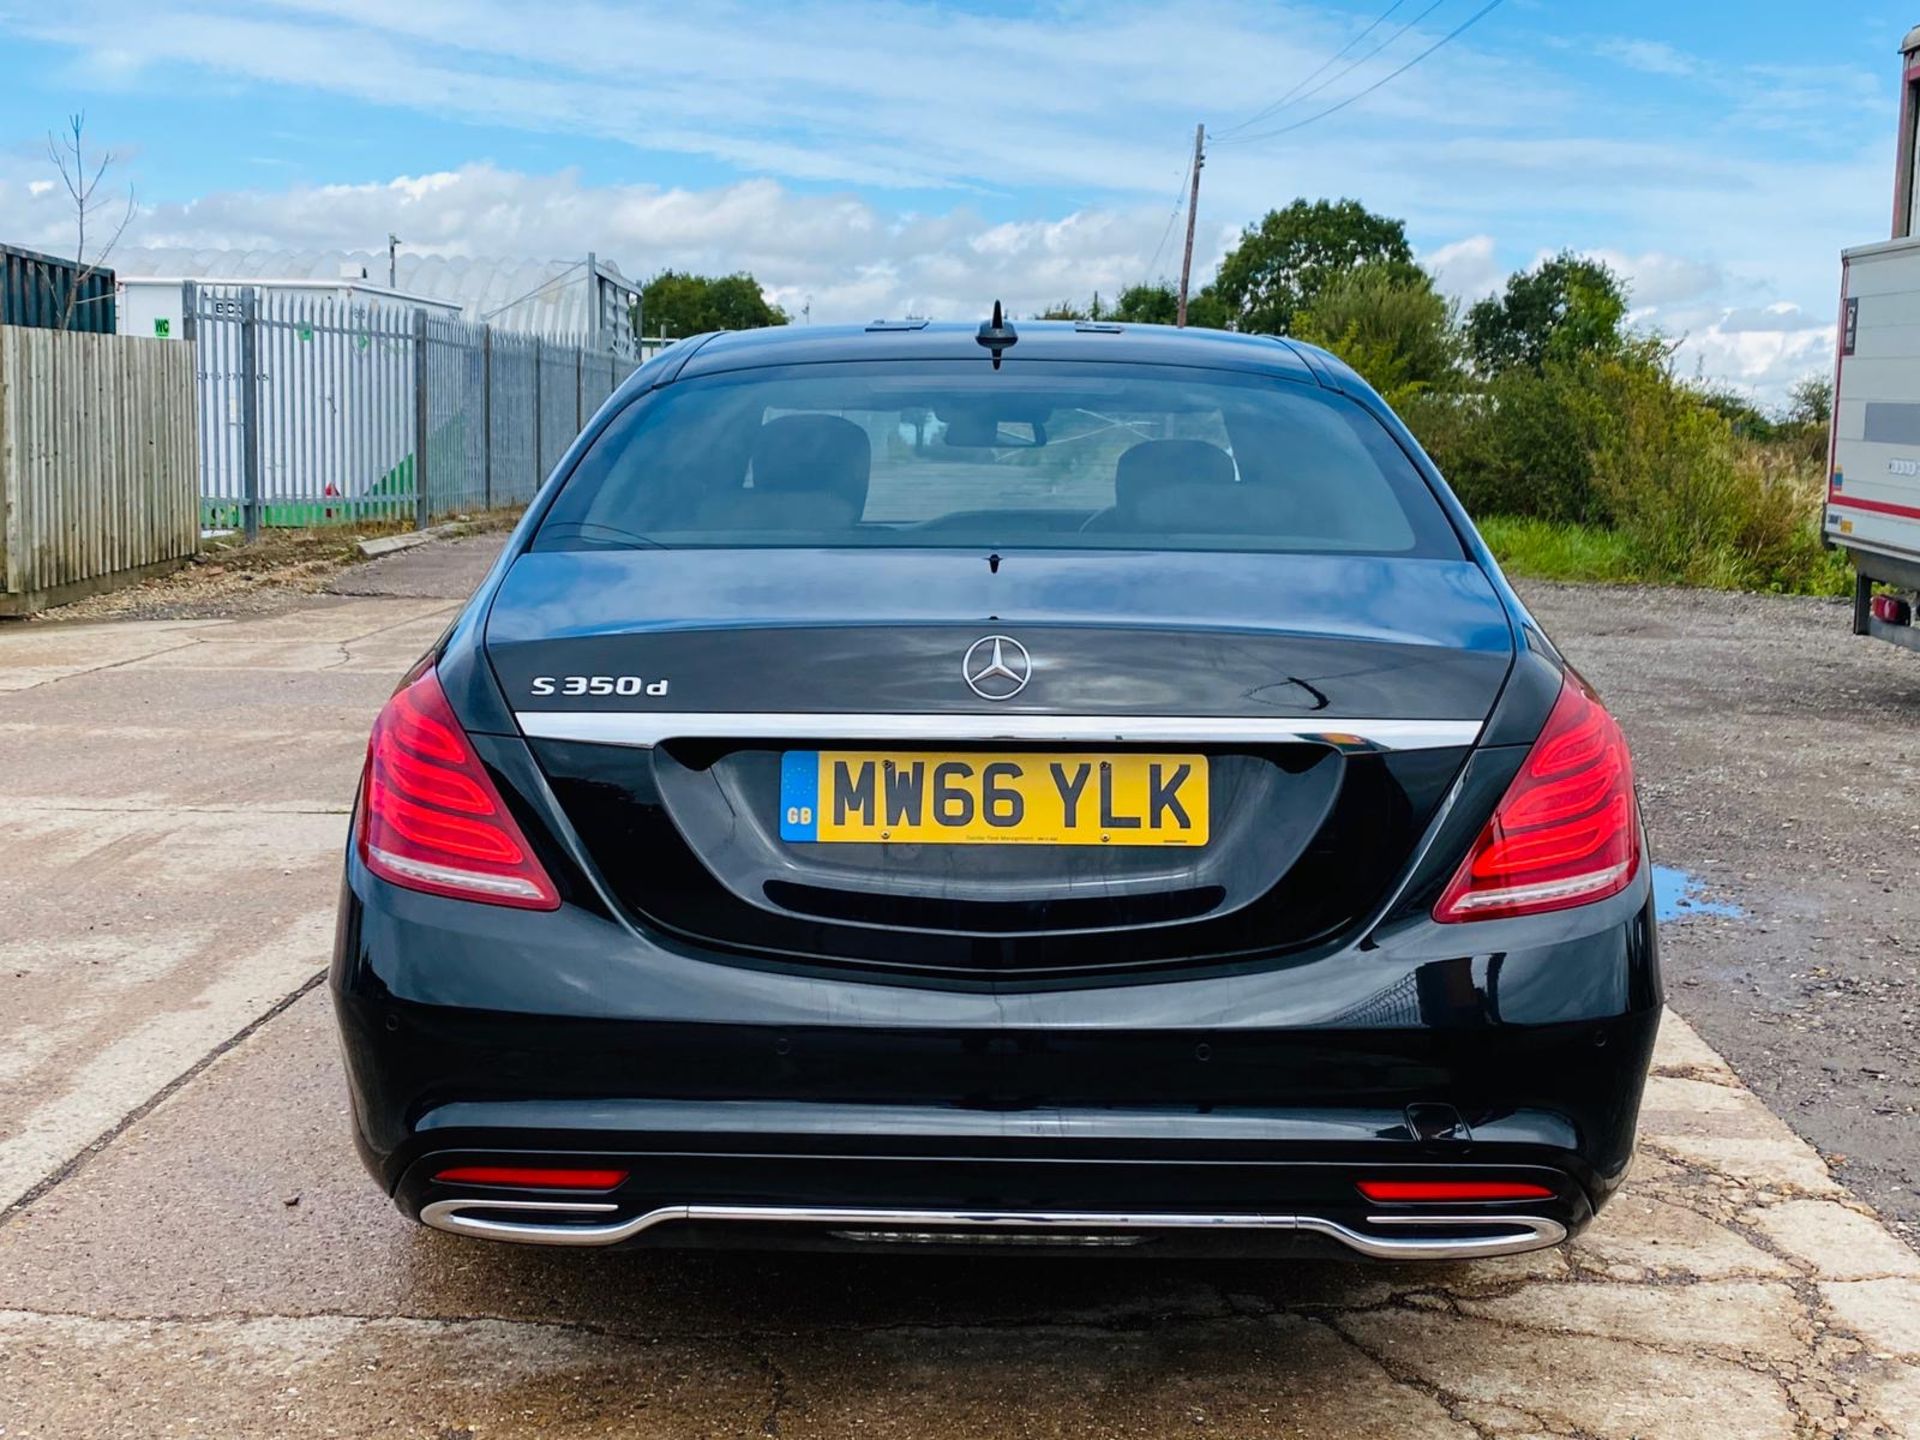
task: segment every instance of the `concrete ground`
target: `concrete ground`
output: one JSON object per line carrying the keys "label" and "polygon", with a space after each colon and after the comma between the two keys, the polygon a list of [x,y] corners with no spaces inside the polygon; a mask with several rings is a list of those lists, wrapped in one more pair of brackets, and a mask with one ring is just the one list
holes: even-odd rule
{"label": "concrete ground", "polygon": [[[1550,626],[1622,710],[1637,744],[1656,844],[1744,917],[1690,916],[1667,928],[1674,1006],[1736,1055],[1730,1065],[1678,1016],[1664,1027],[1634,1179],[1590,1233],[1564,1251],[1461,1266],[1207,1265],[1125,1260],[756,1257],[542,1251],[488,1246],[407,1226],[354,1161],[321,975],[349,799],[368,721],[395,677],[446,621],[492,551],[484,542],[430,547],[343,573],[330,594],[215,618],[0,628],[0,828],[9,865],[0,910],[0,1437],[34,1436],[1039,1435],[1782,1437],[1834,1433],[1920,1437],[1920,1259],[1874,1213],[1910,1203],[1916,1144],[1891,1010],[1913,1005],[1895,851],[1914,781],[1876,737],[1920,717],[1915,658],[1847,640],[1842,612],[1794,603],[1559,590],[1534,596]],[[1784,690],[1778,678],[1810,663],[1817,674]],[[1889,778],[1836,771],[1872,758]]]}

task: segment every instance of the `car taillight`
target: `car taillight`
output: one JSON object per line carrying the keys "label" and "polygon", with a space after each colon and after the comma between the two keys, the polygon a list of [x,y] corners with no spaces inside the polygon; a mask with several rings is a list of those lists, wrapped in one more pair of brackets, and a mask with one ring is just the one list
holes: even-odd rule
{"label": "car taillight", "polygon": [[427,893],[520,908],[553,910],[560,904],[555,886],[535,856],[456,719],[433,670],[427,667],[392,696],[375,722],[362,781],[357,828],[359,853],[370,871],[392,884]]}
{"label": "car taillight", "polygon": [[1640,858],[1639,826],[1629,754],[1621,729],[1584,682],[1569,670],[1552,713],[1508,789],[1434,909],[1435,920],[1453,922],[1533,914],[1583,905],[1619,893],[1633,880]]}

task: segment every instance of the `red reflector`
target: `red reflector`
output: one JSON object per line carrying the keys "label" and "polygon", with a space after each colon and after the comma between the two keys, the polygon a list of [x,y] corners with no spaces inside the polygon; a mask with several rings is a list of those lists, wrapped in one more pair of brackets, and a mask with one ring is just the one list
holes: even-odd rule
{"label": "red reflector", "polygon": [[1619,893],[1633,881],[1640,860],[1640,838],[1630,758],[1621,729],[1580,677],[1569,669],[1554,707],[1516,776],[1433,910],[1436,921],[1453,922],[1541,913],[1594,902]]}
{"label": "red reflector", "polygon": [[428,893],[521,908],[556,910],[559,896],[454,716],[433,670],[428,667],[391,697],[374,725],[360,795],[357,828],[358,851],[369,870],[392,884]]}
{"label": "red reflector", "polygon": [[629,1172],[622,1170],[487,1166],[453,1167],[435,1174],[434,1180],[441,1183],[493,1185],[535,1188],[586,1190],[601,1190],[614,1188],[627,1180]]}
{"label": "red reflector", "polygon": [[1453,1201],[1550,1199],[1554,1194],[1550,1188],[1533,1183],[1474,1180],[1470,1181],[1360,1181],[1356,1186],[1367,1199],[1382,1202],[1444,1202]]}
{"label": "red reflector", "polygon": [[1911,623],[1912,612],[1908,602],[1897,597],[1881,595],[1873,597],[1871,601],[1871,609],[1874,616],[1886,624],[1903,626]]}

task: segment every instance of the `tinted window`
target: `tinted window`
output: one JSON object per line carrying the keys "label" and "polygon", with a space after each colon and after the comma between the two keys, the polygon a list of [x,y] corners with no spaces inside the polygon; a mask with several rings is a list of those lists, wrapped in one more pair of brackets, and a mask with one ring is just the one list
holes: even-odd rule
{"label": "tinted window", "polygon": [[743,371],[680,382],[635,400],[600,436],[570,477],[535,539],[537,549],[605,547],[1016,547],[1337,552],[1460,557],[1459,545],[1430,490],[1386,430],[1351,400],[1301,383],[1222,371],[1133,365],[921,363],[817,365]]}

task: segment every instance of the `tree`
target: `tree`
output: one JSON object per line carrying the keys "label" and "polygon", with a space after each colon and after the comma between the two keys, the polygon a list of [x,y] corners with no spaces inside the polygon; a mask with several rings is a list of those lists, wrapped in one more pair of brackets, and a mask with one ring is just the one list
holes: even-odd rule
{"label": "tree", "polygon": [[[1163,281],[1151,284],[1138,284],[1124,289],[1106,317],[1120,323],[1173,325],[1177,323],[1178,303],[1177,292],[1171,284]],[[1190,327],[1228,329],[1228,314],[1214,286],[1208,286],[1189,296],[1188,322]]]}
{"label": "tree", "polygon": [[666,270],[655,276],[642,289],[640,319],[648,332],[677,338],[712,331],[786,325],[790,320],[785,311],[767,301],[757,281],[744,271],[718,278]]}
{"label": "tree", "polygon": [[1096,290],[1089,305],[1083,306],[1069,300],[1057,301],[1042,310],[1035,318],[1043,320],[1086,320],[1097,321],[1110,317],[1110,307],[1105,305],[1100,295]]}
{"label": "tree", "polygon": [[1711,383],[1697,377],[1690,386],[1698,401],[1726,421],[1732,433],[1738,437],[1764,443],[1778,439],[1781,426],[1751,398],[1723,382]]}
{"label": "tree", "polygon": [[1336,202],[1296,200],[1283,210],[1271,210],[1258,225],[1248,227],[1220,267],[1213,287],[1233,328],[1256,333],[1287,333],[1297,314],[1311,306],[1331,278],[1362,265],[1383,264],[1414,269],[1403,222],[1374,214],[1358,202],[1347,198]]}
{"label": "tree", "polygon": [[102,153],[90,170],[84,147],[85,113],[77,111],[68,117],[68,133],[58,136],[49,131],[46,148],[67,192],[74,213],[76,237],[73,274],[67,279],[58,328],[63,331],[70,329],[86,282],[102,268],[136,212],[134,190],[128,186],[124,211],[104,245],[100,246],[89,261],[87,253],[89,223],[107,203],[105,197],[95,199],[102,179],[116,158],[111,151]]}
{"label": "tree", "polygon": [[1824,431],[1831,419],[1833,398],[1833,383],[1831,375],[1816,373],[1803,377],[1790,388],[1788,405],[1782,421],[1785,425],[1801,429],[1815,429]]}
{"label": "tree", "polygon": [[[1177,293],[1171,285],[1163,282],[1156,284],[1137,284],[1121,291],[1110,318],[1118,322],[1143,323],[1173,325],[1177,318]],[[1190,301],[1190,323],[1211,323],[1194,320]]]}
{"label": "tree", "polygon": [[1416,268],[1395,262],[1373,262],[1329,278],[1310,305],[1296,314],[1292,333],[1332,351],[1350,364],[1393,405],[1424,391],[1453,388],[1460,377],[1461,346],[1457,335],[1455,306],[1437,291],[1430,276]]}
{"label": "tree", "polygon": [[1468,343],[1476,364],[1483,374],[1493,375],[1518,366],[1538,371],[1551,359],[1616,353],[1623,343],[1628,294],[1623,280],[1603,264],[1568,252],[1546,259],[1532,269],[1509,276],[1503,296],[1483,298],[1470,309],[1467,322]]}
{"label": "tree", "polygon": [[[1086,306],[1069,300],[1057,301],[1038,314],[1038,319],[1108,321],[1125,324],[1152,324],[1175,325],[1177,318],[1177,293],[1167,282],[1129,286],[1122,291],[1117,301],[1108,304],[1097,291]],[[1225,309],[1212,287],[1190,296],[1189,326],[1227,328]]]}
{"label": "tree", "polygon": [[1818,467],[1818,473],[1825,474],[1829,451],[1829,431],[1833,402],[1833,382],[1830,374],[1815,373],[1804,377],[1790,388],[1788,401],[1777,428],[1779,438],[1788,444],[1790,452],[1809,466]]}

